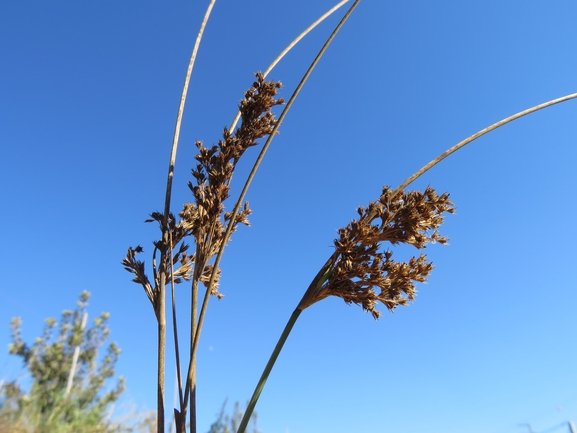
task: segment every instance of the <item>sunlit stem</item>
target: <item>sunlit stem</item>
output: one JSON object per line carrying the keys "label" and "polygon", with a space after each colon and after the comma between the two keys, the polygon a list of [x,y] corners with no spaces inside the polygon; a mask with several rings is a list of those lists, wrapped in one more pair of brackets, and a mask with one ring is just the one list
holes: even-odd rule
{"label": "sunlit stem", "polygon": [[573,93],[538,105],[525,110],[504,119],[476,133],[452,147],[427,164],[401,184],[393,193],[393,197],[400,193],[410,184],[426,172],[453,153],[480,137],[498,128],[519,118],[537,111],[565,101],[577,98],[577,93]]}
{"label": "sunlit stem", "polygon": [[295,309],[285,327],[259,380],[252,396],[249,402],[238,429],[236,433],[244,433],[251,417],[253,413],[258,400],[273,367],[296,321],[302,311],[298,309]]}
{"label": "sunlit stem", "polygon": [[[216,0],[211,0],[208,6],[197,36],[190,59],[185,78],[179,106],[177,114],[169,165],[165,201],[163,223],[163,241],[167,246],[168,217],[169,217],[173,177],[182,119],[190,81],[194,65],[205,28]],[[157,314],[159,317],[159,332],[165,332],[166,325],[165,310],[165,282],[161,275],[161,284],[159,290],[159,310]],[[196,432],[196,422],[195,403],[191,400],[191,432]],[[179,418],[179,431],[183,430],[186,418],[186,408],[181,407],[181,412]],[[165,336],[159,336],[159,370],[161,361],[163,371],[164,369],[164,347],[162,347],[162,361],[161,358],[160,350],[161,344],[160,339],[163,339],[162,345],[164,345]],[[164,413],[158,413],[158,433],[164,432]],[[182,386],[179,382],[179,393],[182,397]],[[161,257],[161,263],[164,263],[165,257]],[[161,409],[161,405],[159,401],[158,408],[159,412]],[[162,393],[164,393],[164,382],[162,385]],[[172,258],[172,249],[168,252]],[[164,404],[162,401],[162,411],[164,412]],[[162,381],[164,381],[164,371],[162,374]],[[160,371],[158,381],[160,382],[161,378]],[[161,394],[159,385],[159,400]]]}

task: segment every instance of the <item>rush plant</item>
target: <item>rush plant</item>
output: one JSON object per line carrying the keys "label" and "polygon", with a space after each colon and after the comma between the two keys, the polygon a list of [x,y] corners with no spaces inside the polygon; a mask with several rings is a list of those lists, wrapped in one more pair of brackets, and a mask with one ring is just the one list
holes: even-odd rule
{"label": "rush plant", "polygon": [[[179,106],[169,163],[164,212],[153,212],[147,221],[159,223],[160,236],[153,244],[151,259],[152,274],[146,272],[144,262],[138,259],[142,246],[130,247],[122,263],[142,288],[150,301],[158,324],[158,372],[157,381],[158,403],[158,433],[164,432],[164,364],[166,345],[166,300],[170,293],[179,398],[178,408],[173,409],[178,433],[184,433],[188,423],[191,432],[196,433],[196,352],[210,297],[219,296],[220,259],[231,235],[241,225],[249,225],[250,208],[245,199],[248,188],[272,141],[298,94],[331,42],[361,1],[354,1],[329,37],[286,102],[277,95],[282,87],[280,82],[267,81],[267,75],[285,53],[320,22],[347,2],[342,1],[309,27],[262,73],[255,73],[256,79],[244,94],[236,118],[215,145],[207,146],[197,141],[196,165],[192,169],[192,179],[188,185],[192,198],[191,203],[185,203],[176,215],[171,210],[172,184],[182,117],[190,78],[201,38],[214,4],[212,0],[208,7],[192,53]],[[297,319],[305,309],[330,296],[339,297],[349,304],[356,304],[377,319],[383,314],[376,308],[381,303],[389,312],[414,300],[416,283],[424,283],[434,267],[422,250],[430,243],[446,244],[447,239],[438,232],[446,214],[455,212],[447,193],[438,194],[431,186],[422,191],[407,191],[407,186],[444,158],[479,137],[522,116],[557,103],[576,98],[577,94],[572,94],[529,109],[501,121],[477,133],[453,147],[412,176],[395,189],[385,186],[375,201],[357,209],[358,217],[339,230],[332,253],[316,274],[290,318],[264,370],[237,430],[241,433],[245,431],[262,390],[280,352]],[[187,364],[183,364],[182,352],[177,330],[178,325],[174,286],[186,282],[190,284],[192,300],[188,314],[191,325]],[[238,198],[233,206],[228,205],[230,186],[237,163],[249,149],[258,145],[263,140],[262,148]],[[391,247],[398,244],[410,245],[418,250],[418,254],[406,261],[395,261]],[[277,118],[274,110],[283,106]]]}

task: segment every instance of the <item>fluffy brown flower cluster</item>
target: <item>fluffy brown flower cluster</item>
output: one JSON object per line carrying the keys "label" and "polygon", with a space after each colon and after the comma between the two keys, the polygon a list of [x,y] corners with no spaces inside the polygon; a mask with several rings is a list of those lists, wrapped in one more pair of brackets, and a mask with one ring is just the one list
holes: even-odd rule
{"label": "fluffy brown flower cluster", "polygon": [[[196,245],[195,262],[195,279],[207,284],[212,268],[207,263],[220,249],[226,230],[226,226],[231,217],[230,213],[224,213],[224,219],[220,218],[224,211],[223,203],[229,196],[229,185],[237,162],[247,149],[257,144],[257,140],[272,133],[276,121],[271,108],[284,102],[282,98],[274,99],[278,89],[282,86],[280,82],[266,82],[261,74],[256,73],[257,80],[245,94],[245,98],[240,105],[242,124],[234,133],[224,128],[223,139],[209,149],[204,147],[202,142],[195,142],[199,152],[196,157],[198,163],[192,174],[196,181],[196,185],[189,181],[188,185],[196,202],[185,204],[181,216],[183,226],[194,236]],[[246,201],[243,210],[236,215],[232,229],[233,233],[239,223],[249,225],[248,216],[251,212]],[[216,294],[217,280],[212,291]]]}
{"label": "fluffy brown flower cluster", "polygon": [[[185,204],[179,215],[180,220],[177,224],[174,217],[171,213],[168,219],[168,227],[163,227],[163,214],[156,212],[152,213],[150,221],[159,221],[163,235],[161,240],[154,242],[155,251],[161,251],[161,256],[167,257],[167,262],[158,269],[164,269],[166,282],[174,275],[175,283],[190,279],[208,285],[213,268],[208,262],[218,251],[221,246],[231,214],[224,212],[224,202],[229,196],[229,185],[236,165],[240,158],[248,148],[257,144],[257,140],[271,134],[276,123],[271,108],[284,103],[283,98],[275,99],[278,90],[281,86],[281,82],[266,82],[261,74],[257,73],[252,87],[245,93],[240,105],[242,124],[234,133],[225,127],[223,134],[223,139],[210,148],[206,148],[200,141],[195,142],[198,150],[196,167],[191,171],[196,183],[187,183],[194,197],[194,202]],[[142,285],[147,295],[154,305],[156,289],[159,285],[159,278],[156,264],[153,260],[153,267],[155,288],[152,287],[144,271],[144,264],[135,258],[143,249],[139,246],[135,249],[129,248],[123,263],[126,270],[136,275],[133,281]],[[250,225],[247,218],[251,211],[246,202],[243,209],[236,215],[233,227],[233,232],[239,223]],[[187,254],[188,245],[180,242],[189,235],[195,236],[196,252],[191,255]],[[167,253],[180,243],[180,248],[172,254],[172,267]],[[218,296],[218,275],[218,271],[212,293]],[[172,276],[171,270],[174,266],[175,270]]]}
{"label": "fluffy brown flower cluster", "polygon": [[407,262],[394,261],[390,250],[382,252],[380,243],[384,241],[394,244],[410,244],[421,250],[430,242],[446,243],[447,239],[437,232],[444,219],[443,212],[454,213],[454,207],[447,194],[438,195],[430,186],[423,192],[416,191],[394,195],[388,187],[384,187],[381,195],[377,201],[371,202],[367,208],[358,207],[359,218],[352,221],[344,228],[339,229],[339,238],[335,240],[335,252],[314,279],[298,307],[302,310],[315,303],[329,296],[338,296],[348,303],[354,303],[359,305],[378,319],[382,314],[375,308],[379,301],[392,311],[399,305],[404,305],[413,300],[416,292],[414,282],[425,282],[433,266],[422,253],[417,257],[413,257]]}

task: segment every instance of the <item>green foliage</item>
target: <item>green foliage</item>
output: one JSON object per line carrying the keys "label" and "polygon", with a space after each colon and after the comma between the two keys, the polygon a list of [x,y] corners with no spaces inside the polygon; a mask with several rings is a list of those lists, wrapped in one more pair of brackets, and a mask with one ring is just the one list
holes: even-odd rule
{"label": "green foliage", "polygon": [[[208,433],[236,433],[240,425],[244,412],[241,410],[239,401],[235,403],[234,411],[232,415],[225,414],[225,409],[227,402],[225,400],[221,409],[218,419],[212,424]],[[253,412],[251,416],[251,430],[247,430],[247,432],[256,433],[261,433],[257,428],[257,413]]]}
{"label": "green foliage", "polygon": [[75,311],[65,310],[59,323],[53,318],[46,319],[43,333],[30,345],[24,342],[21,335],[22,319],[14,318],[11,323],[12,342],[9,346],[9,353],[20,357],[32,381],[25,391],[17,381],[6,382],[0,389],[0,432],[9,431],[42,433],[83,431],[96,433],[118,431],[118,427],[106,422],[106,409],[116,401],[124,390],[124,378],[120,377],[111,389],[104,391],[105,385],[115,374],[115,364],[120,353],[119,347],[114,343],[108,344],[105,356],[99,357],[99,350],[110,334],[108,327],[109,314],[105,312],[95,319],[93,326],[86,329],[86,308],[90,293],[85,291],[81,294]]}

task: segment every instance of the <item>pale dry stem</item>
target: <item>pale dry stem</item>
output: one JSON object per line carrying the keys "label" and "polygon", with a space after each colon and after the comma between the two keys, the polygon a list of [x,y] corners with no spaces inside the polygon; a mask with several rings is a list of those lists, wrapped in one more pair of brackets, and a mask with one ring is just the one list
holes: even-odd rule
{"label": "pale dry stem", "polygon": [[538,105],[517,113],[498,122],[476,133],[452,147],[427,164],[411,176],[396,189],[394,195],[399,193],[418,178],[433,167],[453,153],[480,137],[498,128],[519,118],[537,111],[565,101],[577,98],[577,93],[573,93]]}

